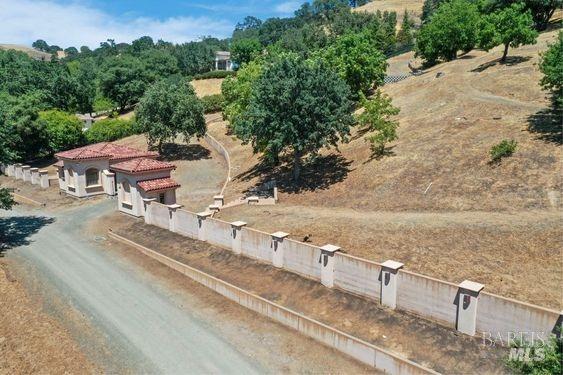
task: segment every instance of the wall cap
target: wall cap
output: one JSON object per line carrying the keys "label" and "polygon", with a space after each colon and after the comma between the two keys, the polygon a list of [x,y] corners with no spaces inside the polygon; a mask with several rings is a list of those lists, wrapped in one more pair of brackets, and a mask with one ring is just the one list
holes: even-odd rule
{"label": "wall cap", "polygon": [[282,239],[288,236],[290,234],[285,232],[279,231],[278,232],[272,233],[271,236],[277,239]]}
{"label": "wall cap", "polygon": [[478,293],[485,287],[484,285],[479,283],[468,280],[464,280],[463,282],[459,284],[459,287],[463,289],[464,289]]}
{"label": "wall cap", "polygon": [[404,267],[404,264],[396,261],[391,260],[387,260],[381,264],[382,267],[390,269],[395,271],[400,269]]}
{"label": "wall cap", "polygon": [[242,221],[235,221],[230,223],[232,227],[235,227],[239,229],[242,227],[247,225],[247,223]]}
{"label": "wall cap", "polygon": [[39,173],[42,174],[47,174],[48,172],[48,170],[42,169],[44,170],[39,170]]}
{"label": "wall cap", "polygon": [[142,198],[143,202],[148,203],[155,201],[156,201],[156,198]]}
{"label": "wall cap", "polygon": [[31,166],[27,165],[22,165],[21,168],[24,169],[31,169]]}
{"label": "wall cap", "polygon": [[212,212],[206,211],[202,212],[200,212],[196,214],[199,218],[204,218],[208,217],[212,215]]}
{"label": "wall cap", "polygon": [[342,248],[340,247],[335,245],[329,244],[327,244],[323,246],[320,248],[323,252],[331,253],[334,253],[340,250]]}
{"label": "wall cap", "polygon": [[167,206],[169,207],[167,208],[174,210],[178,209],[184,206],[180,204],[172,204]]}
{"label": "wall cap", "polygon": [[30,171],[37,171],[40,169],[36,167],[33,168],[30,168]]}
{"label": "wall cap", "polygon": [[215,199],[224,199],[224,196],[222,195],[216,195],[212,198]]}

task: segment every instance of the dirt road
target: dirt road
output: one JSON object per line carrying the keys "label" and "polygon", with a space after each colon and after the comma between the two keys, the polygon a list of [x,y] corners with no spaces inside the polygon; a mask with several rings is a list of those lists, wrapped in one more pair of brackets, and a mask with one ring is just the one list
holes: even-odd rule
{"label": "dirt road", "polygon": [[[10,212],[0,211],[0,217],[12,232],[8,240],[14,248],[5,254],[9,261],[18,265],[18,277],[36,278],[35,282],[28,280],[28,284],[34,285],[45,299],[52,301],[51,295],[56,295],[73,314],[60,313],[64,308],[53,309],[63,320],[88,357],[107,372],[159,373],[258,373],[286,371],[300,361],[303,369],[309,368],[305,358],[292,355],[292,351],[299,353],[316,344],[289,331],[280,332],[280,327],[266,321],[261,322],[263,332],[249,332],[245,326],[240,326],[201,303],[201,298],[194,293],[182,296],[135,264],[113,252],[104,250],[104,238],[89,236],[85,222],[114,209],[115,200],[103,200],[49,215],[44,211],[26,209],[21,206]],[[323,371],[319,365],[311,364],[310,370]],[[285,345],[289,340],[295,345],[288,349]],[[341,362],[349,367],[351,362],[344,358]],[[268,342],[268,350],[263,350],[264,342]],[[70,314],[76,319],[66,319]],[[248,320],[260,320],[253,316]],[[72,320],[83,320],[79,324]]]}

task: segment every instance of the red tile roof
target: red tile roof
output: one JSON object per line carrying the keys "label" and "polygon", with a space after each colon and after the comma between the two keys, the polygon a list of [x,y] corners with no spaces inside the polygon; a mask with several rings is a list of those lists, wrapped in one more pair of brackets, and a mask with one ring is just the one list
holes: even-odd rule
{"label": "red tile roof", "polygon": [[147,158],[139,158],[137,159],[133,159],[117,163],[112,165],[111,168],[113,170],[135,173],[141,172],[162,170],[175,169],[175,165],[170,163]]}
{"label": "red tile roof", "polygon": [[157,157],[159,153],[147,151],[143,151],[109,142],[102,142],[66,151],[60,152],[54,155],[58,158],[76,160],[108,158],[112,160],[128,159],[142,157]]}
{"label": "red tile roof", "polygon": [[169,177],[165,177],[167,178],[162,178],[146,180],[138,182],[139,187],[146,192],[156,191],[161,190],[166,190],[182,186]]}

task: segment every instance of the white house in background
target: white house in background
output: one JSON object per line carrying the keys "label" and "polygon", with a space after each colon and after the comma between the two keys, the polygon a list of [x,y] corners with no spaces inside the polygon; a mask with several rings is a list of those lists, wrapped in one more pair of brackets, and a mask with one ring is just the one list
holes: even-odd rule
{"label": "white house in background", "polygon": [[232,65],[231,56],[230,52],[226,51],[216,51],[215,54],[215,70],[217,70],[232,71],[233,67]]}
{"label": "white house in background", "polygon": [[82,198],[95,195],[104,194],[112,196],[116,194],[115,174],[112,171],[112,165],[133,159],[144,158],[155,159],[159,154],[155,152],[143,151],[109,142],[103,142],[57,153],[55,156],[58,160],[56,164],[60,189],[70,195]]}
{"label": "white house in background", "polygon": [[170,177],[170,172],[176,168],[174,164],[169,163],[147,158],[139,158],[114,164],[111,166],[111,170],[115,172],[117,186],[119,210],[126,213],[136,216],[144,216],[145,210],[144,199],[155,199],[157,202],[168,205],[176,204],[176,189],[181,186]]}

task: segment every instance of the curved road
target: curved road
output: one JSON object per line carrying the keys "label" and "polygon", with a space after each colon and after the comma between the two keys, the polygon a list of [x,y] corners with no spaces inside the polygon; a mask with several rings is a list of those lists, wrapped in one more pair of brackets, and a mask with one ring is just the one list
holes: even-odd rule
{"label": "curved road", "polygon": [[38,232],[32,235],[30,243],[8,252],[8,256],[19,262],[32,264],[39,277],[52,284],[101,332],[106,341],[119,348],[117,361],[125,368],[134,372],[167,373],[262,373],[266,371],[260,364],[237,350],[231,343],[227,342],[207,323],[189,314],[190,306],[181,306],[137,273],[138,269],[102,249],[81,236],[83,229],[80,224],[113,208],[115,201],[105,201],[61,214],[57,214],[53,223],[46,223],[40,218],[43,213],[39,211],[31,211],[18,207],[11,212],[0,211],[0,216],[12,216],[11,220],[22,230],[38,227]]}

